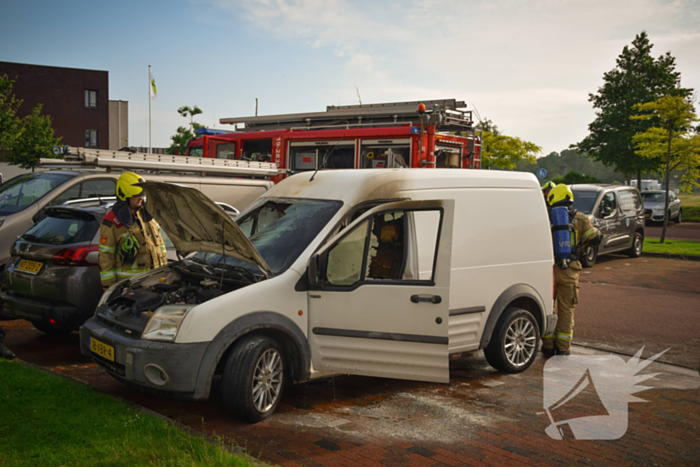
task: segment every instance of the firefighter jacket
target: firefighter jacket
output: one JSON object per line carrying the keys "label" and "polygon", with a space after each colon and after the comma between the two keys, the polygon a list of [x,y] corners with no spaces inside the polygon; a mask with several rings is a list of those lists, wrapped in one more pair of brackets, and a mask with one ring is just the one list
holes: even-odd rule
{"label": "firefighter jacket", "polygon": [[[110,211],[103,218],[100,228],[99,258],[101,282],[104,288],[135,275],[167,264],[166,250],[158,224],[147,211],[143,208],[133,215],[127,202],[118,201]],[[138,249],[135,253],[134,259],[127,264],[123,263],[120,251],[125,240],[129,236],[134,237],[138,243]]]}
{"label": "firefighter jacket", "polygon": [[597,245],[602,238],[600,231],[593,226],[588,216],[575,210],[574,218],[570,218],[571,231],[572,260],[569,266],[580,271],[582,267],[578,259],[589,245]]}

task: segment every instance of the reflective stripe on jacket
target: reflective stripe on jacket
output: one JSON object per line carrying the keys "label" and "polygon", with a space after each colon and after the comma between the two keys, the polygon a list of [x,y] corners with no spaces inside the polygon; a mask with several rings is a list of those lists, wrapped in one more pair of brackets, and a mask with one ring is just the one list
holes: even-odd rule
{"label": "reflective stripe on jacket", "polygon": [[[111,209],[104,217],[100,226],[99,257],[101,283],[104,287],[108,287],[120,281],[149,270],[167,264],[166,249],[160,231],[160,227],[154,218],[148,222],[144,221],[141,211],[137,211],[136,218],[130,228],[122,224]],[[133,262],[129,264],[123,264],[119,252],[127,233],[139,242],[139,248]]]}

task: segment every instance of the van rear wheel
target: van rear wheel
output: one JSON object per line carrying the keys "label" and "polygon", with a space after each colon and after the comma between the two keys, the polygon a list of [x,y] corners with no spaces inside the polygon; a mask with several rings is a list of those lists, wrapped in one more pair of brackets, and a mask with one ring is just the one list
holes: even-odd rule
{"label": "van rear wheel", "polygon": [[243,337],[228,356],[224,370],[222,390],[222,397],[226,411],[233,417],[255,423],[259,422],[271,416],[280,402],[284,385],[284,363],[282,347],[278,342],[267,336],[254,335],[247,337]]}
{"label": "van rear wheel", "polygon": [[539,343],[540,334],[538,325],[532,313],[524,309],[509,307],[503,313],[499,320],[488,346],[484,350],[486,359],[491,366],[500,371],[508,373],[519,373],[527,369],[535,360]]}

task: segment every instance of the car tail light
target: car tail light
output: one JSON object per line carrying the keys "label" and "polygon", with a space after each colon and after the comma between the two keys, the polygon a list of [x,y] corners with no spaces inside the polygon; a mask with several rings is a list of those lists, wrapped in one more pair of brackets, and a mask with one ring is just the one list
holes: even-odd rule
{"label": "car tail light", "polygon": [[98,251],[98,245],[89,245],[87,246],[76,246],[60,250],[57,254],[53,256],[52,261],[54,264],[64,266],[97,266],[98,264],[90,263],[86,260],[89,253]]}

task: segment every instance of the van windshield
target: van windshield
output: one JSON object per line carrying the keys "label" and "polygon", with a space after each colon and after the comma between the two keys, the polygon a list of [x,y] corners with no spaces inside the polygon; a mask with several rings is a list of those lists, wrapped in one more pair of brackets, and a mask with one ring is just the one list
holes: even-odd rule
{"label": "van windshield", "polygon": [[[342,201],[278,198],[265,198],[257,201],[244,213],[234,220],[268,264],[274,275],[278,275],[288,269],[303,251],[342,206]],[[223,260],[221,254],[216,254],[200,252],[195,255],[215,266],[223,264],[251,269],[251,264],[227,255]]]}
{"label": "van windshield", "polygon": [[598,197],[599,192],[595,191],[573,191],[574,199],[573,208],[580,212],[588,215],[592,213],[595,207],[595,202]]}
{"label": "van windshield", "polygon": [[5,216],[20,212],[40,199],[55,188],[72,178],[74,175],[51,173],[29,173],[15,177],[0,186],[0,216]]}

